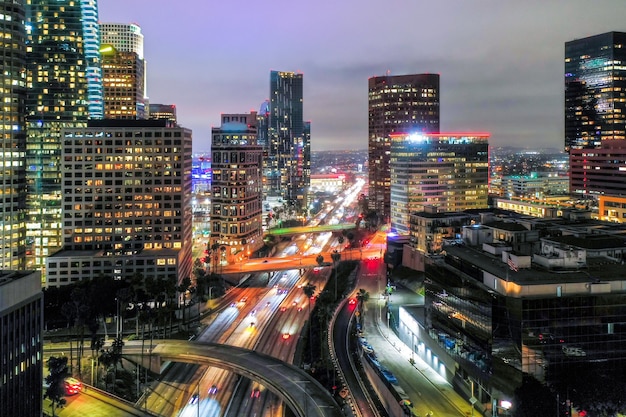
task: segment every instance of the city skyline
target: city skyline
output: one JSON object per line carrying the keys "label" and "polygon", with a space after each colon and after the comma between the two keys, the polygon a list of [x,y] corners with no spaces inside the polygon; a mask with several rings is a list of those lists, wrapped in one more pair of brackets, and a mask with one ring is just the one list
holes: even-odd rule
{"label": "city skyline", "polygon": [[571,1],[565,5],[555,2],[471,2],[455,1],[422,3],[394,0],[382,7],[351,1],[334,4],[326,0],[307,4],[278,1],[259,6],[251,3],[247,6],[226,2],[208,5],[192,0],[188,0],[183,9],[161,1],[135,0],[131,2],[109,0],[100,4],[100,22],[133,22],[140,25],[145,36],[146,59],[148,63],[148,95],[153,102],[177,104],[180,124],[194,130],[194,151],[209,150],[211,126],[218,126],[221,113],[257,110],[268,95],[269,70],[301,71],[306,75],[304,119],[312,121],[312,150],[339,149],[365,149],[367,145],[367,78],[374,76],[432,72],[441,74],[441,131],[490,132],[493,146],[526,144],[530,147],[547,146],[561,149],[564,135],[563,94],[564,42],[604,32],[626,30],[622,18],[626,6],[621,0],[604,0],[599,2]]}

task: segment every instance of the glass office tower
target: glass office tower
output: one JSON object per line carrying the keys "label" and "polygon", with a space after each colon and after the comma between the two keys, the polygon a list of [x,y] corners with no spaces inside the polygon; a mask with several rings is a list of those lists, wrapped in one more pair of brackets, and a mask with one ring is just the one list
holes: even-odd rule
{"label": "glass office tower", "polygon": [[414,74],[409,75],[372,77],[368,81],[369,90],[368,103],[369,136],[368,143],[369,165],[369,209],[378,212],[386,222],[390,215],[390,177],[389,158],[391,143],[389,135],[393,133],[439,133],[439,74]]}
{"label": "glass office tower", "polygon": [[23,270],[25,266],[26,240],[25,206],[26,192],[25,152],[26,146],[25,112],[26,84],[26,69],[24,12],[23,1],[5,1],[0,3],[0,31],[4,53],[0,75],[0,96],[3,104],[0,110],[0,116],[4,122],[0,124],[1,143],[0,154],[0,163],[3,167],[0,179],[0,210],[2,214],[2,227],[0,227],[0,270]]}
{"label": "glass office tower", "polygon": [[626,32],[609,32],[565,43],[565,150],[585,148],[599,148],[602,141],[609,139],[626,139]]}
{"label": "glass office tower", "polygon": [[433,206],[443,212],[457,212],[469,209],[487,208],[488,188],[488,133],[440,133],[438,134],[390,134],[391,143],[390,162],[390,205],[391,231],[401,234],[409,234],[409,216],[416,212],[423,212],[426,206]]}
{"label": "glass office tower", "polygon": [[93,118],[101,117],[101,107],[91,105],[100,87],[92,87],[94,82],[101,82],[100,78],[87,76],[99,62],[95,57],[93,48],[97,32],[92,25],[98,20],[96,0],[73,1],[69,0],[28,0],[26,8],[27,30],[27,61],[28,91],[26,103],[28,132],[27,137],[26,161],[27,171],[27,267],[42,269],[46,257],[62,248],[61,205],[61,149],[60,130],[65,128],[86,126],[90,108],[97,108]]}
{"label": "glass office tower", "polygon": [[[303,118],[303,73],[271,71],[270,78],[270,110],[268,124],[267,144],[268,156],[264,170],[265,180],[265,193],[269,196],[278,196],[288,201],[299,202],[304,206],[304,200],[310,181],[310,156],[308,150],[310,146],[310,135],[305,133],[305,124]],[[310,133],[310,124],[307,131]]]}

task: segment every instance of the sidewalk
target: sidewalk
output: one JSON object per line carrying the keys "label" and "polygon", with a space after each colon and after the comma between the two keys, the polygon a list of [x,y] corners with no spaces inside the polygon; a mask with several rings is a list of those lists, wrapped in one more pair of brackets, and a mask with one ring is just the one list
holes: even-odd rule
{"label": "sidewalk", "polygon": [[[471,406],[467,401],[454,391],[453,386],[416,355],[412,355],[410,348],[404,344],[379,316],[379,308],[378,303],[383,301],[376,298],[369,301],[366,308],[366,316],[364,325],[365,337],[372,346],[380,362],[386,367],[393,368],[402,389],[405,390],[414,406],[411,413],[416,416],[425,416],[432,412],[434,416],[442,415],[436,411],[431,411],[426,402],[432,403],[437,401],[425,389],[415,388],[420,385],[425,386],[419,381],[426,379],[430,385],[430,390],[436,390],[438,396],[445,396],[451,410],[455,414],[446,413],[445,416],[471,416]],[[477,409],[473,416],[481,416]],[[414,363],[410,364],[413,357]]]}

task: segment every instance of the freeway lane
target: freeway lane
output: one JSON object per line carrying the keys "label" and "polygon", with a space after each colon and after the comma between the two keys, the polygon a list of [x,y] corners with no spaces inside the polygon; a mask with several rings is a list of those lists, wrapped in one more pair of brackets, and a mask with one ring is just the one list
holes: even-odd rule
{"label": "freeway lane", "polygon": [[155,348],[153,353],[164,361],[183,362],[220,367],[242,375],[260,382],[276,394],[300,417],[338,417],[344,415],[328,391],[301,369],[285,363],[270,356],[259,353],[253,351],[232,346],[181,341],[162,343]]}

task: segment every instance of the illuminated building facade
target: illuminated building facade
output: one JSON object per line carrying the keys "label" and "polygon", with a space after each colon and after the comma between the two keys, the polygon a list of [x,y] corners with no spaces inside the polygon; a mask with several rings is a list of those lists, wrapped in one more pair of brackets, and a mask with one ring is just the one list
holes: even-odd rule
{"label": "illuminated building facade", "polygon": [[303,208],[306,204],[305,198],[310,182],[310,122],[306,127],[303,118],[303,73],[271,71],[270,76],[270,96],[267,139],[267,157],[265,161],[264,175],[265,179],[265,194],[271,197],[278,196],[287,201],[298,202]]}
{"label": "illuminated building facade", "polygon": [[524,197],[541,198],[552,195],[565,195],[569,193],[569,177],[564,175],[558,175],[558,173],[540,173],[534,172],[529,175],[519,175],[503,176],[501,180],[501,188],[504,194],[509,197]]}
{"label": "illuminated building facade", "polygon": [[100,58],[100,27],[98,21],[98,11],[97,0],[81,0],[83,34],[84,52],[86,63],[87,93],[88,109],[90,119],[102,119],[104,115],[103,88],[102,81],[102,72]]}
{"label": "illuminated building facade", "polygon": [[149,112],[149,118],[154,120],[155,119],[165,119],[169,121],[174,124],[177,124],[176,106],[172,104],[161,104],[152,103],[148,104]]}
{"label": "illuminated building facade", "polygon": [[603,195],[598,197],[598,215],[599,219],[618,223],[626,223],[626,196],[611,196]]}
{"label": "illuminated building facade", "polygon": [[101,39],[101,44],[113,45],[118,50],[124,52],[133,52],[137,54],[140,59],[144,60],[144,37],[141,32],[141,28],[136,24],[112,23],[100,23]]}
{"label": "illuminated building facade", "polygon": [[391,213],[390,204],[390,193],[391,189],[389,160],[391,144],[390,135],[396,133],[439,133],[439,74],[415,74],[410,75],[372,77],[368,81],[368,116],[369,128],[368,149],[369,159],[368,163],[369,175],[369,209],[377,212],[387,221]]}
{"label": "illuminated building facade", "polygon": [[0,176],[0,210],[2,214],[3,227],[0,227],[0,270],[21,270],[25,269],[26,243],[26,168],[25,164],[26,138],[25,106],[26,88],[25,14],[24,8],[21,2],[1,2],[0,7],[0,32],[4,52],[3,63],[3,70],[0,74],[0,97],[3,103],[0,112],[3,122],[0,126],[1,139],[0,158],[2,169]]}
{"label": "illuminated building facade", "polygon": [[192,234],[191,191],[192,135],[190,130],[179,127],[170,127],[165,120],[105,120],[89,122],[88,128],[63,130],[62,190],[63,194],[63,250],[47,258],[45,286],[60,286],[102,275],[117,280],[127,279],[137,274],[178,282],[191,275],[192,259],[191,254]]}
{"label": "illuminated building facade", "polygon": [[397,133],[389,136],[391,142],[390,153],[390,196],[391,230],[399,234],[409,234],[409,220],[410,214],[424,210],[425,206],[433,206],[443,212],[455,212],[471,209],[487,208],[488,191],[488,133],[445,133],[403,134]]}
{"label": "illuminated building facade", "polygon": [[0,407],[3,416],[42,416],[43,342],[43,297],[40,273],[35,271],[0,271],[0,364]]}
{"label": "illuminated building facade", "polygon": [[[97,6],[95,0],[69,1],[31,0],[26,7],[27,33],[27,143],[26,156],[27,178],[27,242],[30,246],[27,250],[27,267],[38,269],[43,268],[46,257],[62,248],[61,191],[61,129],[69,127],[84,127],[89,117],[95,118],[102,117],[102,106],[96,106],[98,87],[93,85],[101,82],[101,78],[96,78],[93,69],[99,65],[93,51],[97,34],[93,26],[97,19]],[[94,115],[88,112],[94,108]]]}
{"label": "illuminated building facade", "polygon": [[238,261],[263,246],[262,235],[262,191],[263,147],[257,144],[257,112],[244,114],[222,114],[220,128],[212,128],[212,143],[211,148],[212,178],[211,246],[216,243],[221,247],[225,247],[226,251],[220,253],[226,258],[221,261],[233,262]]}
{"label": "illuminated building facade", "polygon": [[620,140],[610,140],[604,139],[598,149],[570,149],[570,192],[574,195],[597,198],[600,194],[626,196],[626,141]]}
{"label": "illuminated building facade", "polygon": [[[135,53],[143,66],[142,70],[138,69],[136,71],[141,73],[143,78],[136,79],[136,88],[141,90],[144,96],[141,100],[142,110],[144,114],[147,112],[148,101],[147,80],[147,63],[144,56],[144,38],[139,25],[132,23],[100,23],[101,41],[101,45],[110,45],[117,51],[121,53]],[[147,118],[147,115],[137,118],[140,119]]]}
{"label": "illuminated building facade", "polygon": [[144,63],[135,52],[118,51],[114,46],[103,44],[101,50],[105,113],[106,119],[146,119],[146,114],[144,95]]}
{"label": "illuminated building facade", "polygon": [[626,139],[626,32],[610,32],[572,41],[565,43],[565,150],[581,148],[599,148],[602,141],[612,139]]}

